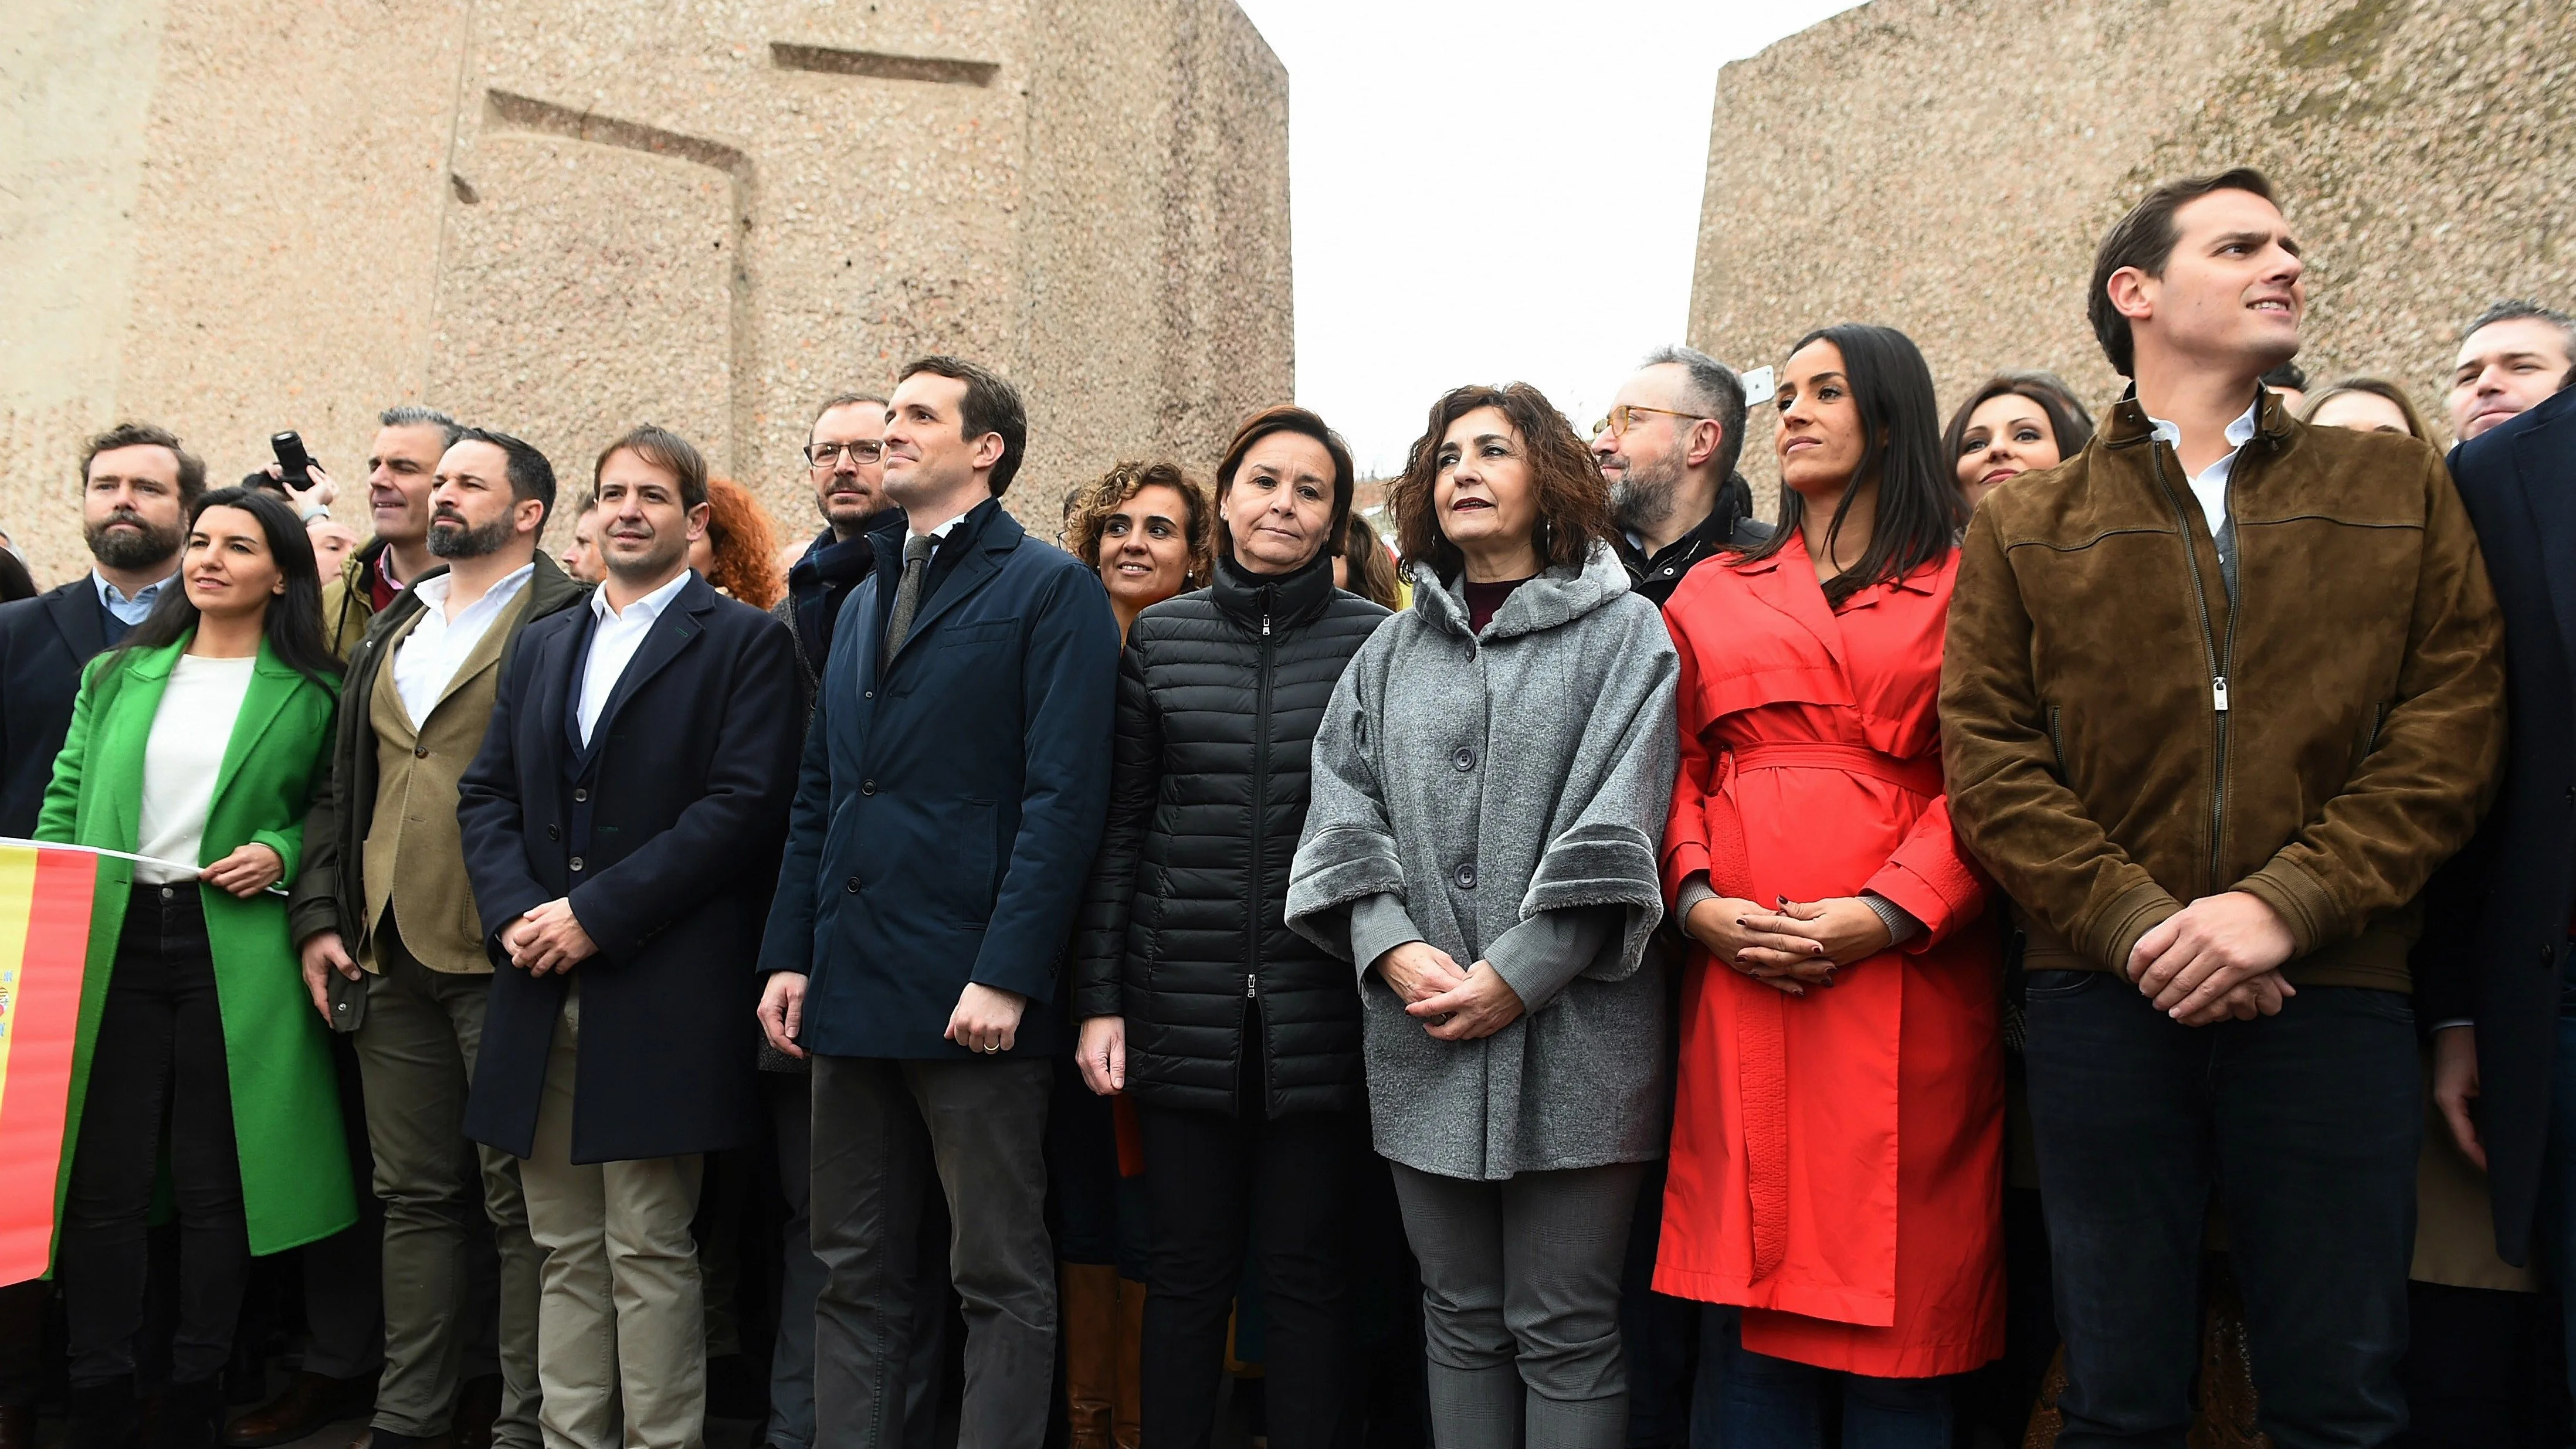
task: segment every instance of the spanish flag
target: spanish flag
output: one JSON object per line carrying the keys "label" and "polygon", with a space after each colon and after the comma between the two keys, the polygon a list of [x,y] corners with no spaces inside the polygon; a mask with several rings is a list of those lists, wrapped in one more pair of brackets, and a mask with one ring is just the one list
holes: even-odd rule
{"label": "spanish flag", "polygon": [[49,1268],[72,1065],[98,864],[96,851],[0,841],[0,1284],[42,1276]]}

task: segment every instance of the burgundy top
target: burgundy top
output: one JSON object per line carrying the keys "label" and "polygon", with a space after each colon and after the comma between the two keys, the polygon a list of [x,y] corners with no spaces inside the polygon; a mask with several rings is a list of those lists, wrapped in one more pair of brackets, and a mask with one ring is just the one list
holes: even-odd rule
{"label": "burgundy top", "polygon": [[1480,634],[1508,597],[1529,579],[1521,579],[1495,583],[1463,582],[1464,595],[1468,607],[1471,632]]}

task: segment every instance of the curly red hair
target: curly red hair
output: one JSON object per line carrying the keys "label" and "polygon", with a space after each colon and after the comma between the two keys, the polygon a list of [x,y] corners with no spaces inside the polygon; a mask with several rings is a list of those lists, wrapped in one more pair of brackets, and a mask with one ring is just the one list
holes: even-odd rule
{"label": "curly red hair", "polygon": [[714,560],[707,581],[738,600],[766,611],[785,593],[785,581],[776,561],[780,551],[776,529],[766,512],[749,490],[727,477],[710,477],[706,484],[710,510],[708,541]]}

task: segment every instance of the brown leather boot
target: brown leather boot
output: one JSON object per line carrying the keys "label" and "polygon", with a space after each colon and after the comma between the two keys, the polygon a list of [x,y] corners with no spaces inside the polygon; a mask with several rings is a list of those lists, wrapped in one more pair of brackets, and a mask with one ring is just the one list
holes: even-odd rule
{"label": "brown leather boot", "polygon": [[1117,1449],[1138,1449],[1141,1432],[1141,1337],[1147,1289],[1143,1283],[1121,1278],[1117,1280],[1118,1318],[1116,1341],[1117,1363],[1113,1436]]}
{"label": "brown leather boot", "polygon": [[1118,1364],[1119,1305],[1117,1272],[1113,1266],[1064,1262],[1059,1264],[1060,1302],[1059,1315],[1066,1358],[1066,1399],[1070,1432],[1068,1449],[1112,1449],[1113,1396]]}
{"label": "brown leather boot", "polygon": [[233,1421],[221,1437],[226,1449],[260,1449],[301,1439],[334,1422],[372,1413],[378,1379],[373,1373],[349,1379],[336,1379],[308,1371],[298,1373],[285,1391]]}

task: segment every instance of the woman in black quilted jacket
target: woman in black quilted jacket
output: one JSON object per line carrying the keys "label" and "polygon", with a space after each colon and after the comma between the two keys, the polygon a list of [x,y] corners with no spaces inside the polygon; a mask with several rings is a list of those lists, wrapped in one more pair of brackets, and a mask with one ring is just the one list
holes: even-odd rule
{"label": "woman in black quilted jacket", "polygon": [[1111,813],[1084,907],[1075,1002],[1082,1073],[1093,1091],[1136,1098],[1153,1226],[1144,1330],[1143,1441],[1160,1449],[1194,1449],[1209,1442],[1222,1373],[1228,1316],[1248,1249],[1258,1268],[1268,1322],[1269,1435],[1278,1449],[1336,1445],[1351,1415],[1347,1214],[1367,1153],[1359,1007],[1352,971],[1284,926],[1289,871],[1307,810],[1309,746],[1343,669],[1388,611],[1333,586],[1333,555],[1350,510],[1355,479],[1347,446],[1312,412],[1283,405],[1257,415],[1242,427],[1217,470],[1218,558],[1213,585],[1144,609],[1130,629],[1122,665]]}

